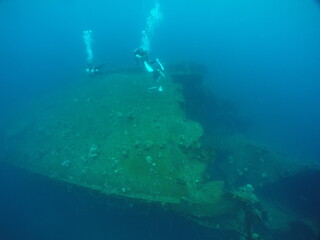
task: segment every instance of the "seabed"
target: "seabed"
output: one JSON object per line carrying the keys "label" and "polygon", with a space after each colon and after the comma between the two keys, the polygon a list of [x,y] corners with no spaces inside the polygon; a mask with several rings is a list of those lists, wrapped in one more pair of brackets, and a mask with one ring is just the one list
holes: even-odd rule
{"label": "seabed", "polygon": [[[80,79],[77,83],[55,92],[40,102],[29,103],[21,113],[21,120],[14,123],[7,129],[5,152],[2,158],[5,163],[62,183],[75,185],[110,198],[115,207],[128,207],[137,204],[172,211],[208,228],[223,231],[232,231],[244,239],[268,239],[272,231],[287,231],[291,223],[297,221],[308,227],[315,237],[319,237],[319,220],[308,214],[302,214],[286,206],[275,198],[265,196],[262,190],[276,188],[284,181],[288,181],[311,171],[319,175],[319,167],[290,159],[236,134],[213,136],[207,136],[200,122],[193,121],[189,114],[198,107],[185,89],[197,89],[201,86],[205,70],[202,66],[186,63],[167,66],[168,71],[162,85],[164,91],[148,90],[154,83],[151,75],[136,68],[129,68],[111,71],[97,76]],[[210,146],[204,147],[203,139],[210,139]],[[216,172],[222,173],[214,176]]]}

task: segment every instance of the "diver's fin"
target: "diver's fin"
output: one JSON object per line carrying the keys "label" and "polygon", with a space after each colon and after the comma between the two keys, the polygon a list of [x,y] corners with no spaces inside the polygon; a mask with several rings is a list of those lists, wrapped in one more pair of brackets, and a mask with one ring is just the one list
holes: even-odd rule
{"label": "diver's fin", "polygon": [[154,71],[152,67],[145,61],[144,62],[145,67],[148,72],[153,72]]}
{"label": "diver's fin", "polygon": [[164,71],[164,67],[163,66],[159,60],[158,57],[156,60],[160,67],[161,67],[162,71]]}

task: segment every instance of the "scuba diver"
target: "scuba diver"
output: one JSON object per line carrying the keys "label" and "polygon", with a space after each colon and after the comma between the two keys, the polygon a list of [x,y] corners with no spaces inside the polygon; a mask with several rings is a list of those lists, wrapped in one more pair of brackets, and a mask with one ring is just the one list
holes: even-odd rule
{"label": "scuba diver", "polygon": [[139,65],[143,64],[147,72],[153,73],[153,78],[156,84],[157,85],[148,89],[150,90],[157,89],[161,92],[163,91],[162,87],[160,84],[160,80],[164,77],[165,77],[163,65],[161,63],[157,57],[155,60],[149,61],[148,51],[143,48],[144,47],[139,47],[134,50],[134,55],[137,65]]}
{"label": "scuba diver", "polygon": [[97,66],[93,65],[89,65],[86,69],[86,72],[92,75],[96,75],[96,74],[101,72],[100,68],[101,69],[103,65],[102,63],[101,65]]}

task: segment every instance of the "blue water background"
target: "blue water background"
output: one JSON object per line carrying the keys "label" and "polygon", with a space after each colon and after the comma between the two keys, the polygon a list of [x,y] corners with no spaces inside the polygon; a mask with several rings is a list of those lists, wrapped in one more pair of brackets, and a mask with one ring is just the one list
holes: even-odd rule
{"label": "blue water background", "polygon": [[[209,73],[206,79],[208,87],[212,87],[216,93],[235,103],[240,112],[253,122],[249,137],[271,145],[281,152],[295,154],[302,158],[319,158],[320,134],[319,126],[320,114],[319,94],[320,64],[320,12],[319,3],[314,0],[282,0],[256,1],[250,0],[240,1],[204,1],[200,3],[176,0],[178,1],[160,1],[164,21],[155,26],[155,31],[151,41],[151,56],[160,58],[165,62],[175,62],[185,60],[208,65]],[[93,46],[94,62],[103,63],[105,69],[134,64],[132,53],[133,49],[140,45],[141,32],[144,28],[150,9],[154,7],[154,1],[64,1],[60,0],[47,2],[35,0],[29,1],[0,1],[0,24],[1,28],[0,51],[1,106],[5,115],[26,99],[32,98],[66,82],[74,80],[82,74],[85,67],[86,53],[81,31],[88,29],[92,29],[94,39]]]}
{"label": "blue water background", "polygon": [[[193,61],[208,66],[209,72],[205,79],[207,87],[213,89],[216,94],[234,103],[242,115],[249,119],[252,125],[249,131],[243,134],[283,153],[299,157],[300,161],[315,159],[319,161],[320,137],[320,103],[319,98],[320,82],[320,3],[315,0],[247,0],[241,1],[231,0],[217,1],[165,0],[160,2],[163,14],[163,21],[156,26],[154,35],[151,40],[151,57],[158,57],[165,62]],[[86,54],[82,36],[82,30],[92,29],[94,38],[93,50],[95,63],[104,63],[104,69],[134,65],[132,50],[140,45],[141,31],[145,26],[145,22],[155,1],[104,1],[100,0],[84,1],[67,0],[45,1],[1,0],[0,5],[0,108],[1,112],[0,127],[0,136],[9,122],[15,120],[16,110],[23,106],[24,102],[34,99],[41,99],[45,95],[71,81],[75,81],[85,74]],[[61,239],[60,235],[54,232],[54,228],[67,231],[69,222],[61,222],[59,226],[53,225],[64,219],[72,221],[77,214],[64,215],[72,206],[72,196],[60,195],[68,199],[60,204],[50,195],[46,198],[26,197],[44,189],[42,185],[29,189],[33,184],[18,179],[7,171],[1,171],[1,229],[14,239],[30,239],[34,239],[34,232],[43,218],[44,226],[39,238],[48,231],[54,237]],[[76,221],[65,238],[70,238],[76,228],[89,223]],[[98,224],[105,220],[102,216],[83,213],[80,218],[93,217]],[[92,225],[88,233],[99,233],[105,226]],[[15,228],[28,235],[15,238]],[[99,236],[94,236],[90,239],[102,239],[107,236],[105,231]],[[40,209],[50,209],[51,204],[57,215]],[[141,239],[142,229],[136,237]],[[36,211],[34,218],[28,219],[32,214]],[[89,239],[83,235],[77,239]],[[113,229],[112,223],[105,224]],[[52,222],[48,221],[48,216],[53,218]],[[30,220],[30,226],[23,225]],[[87,205],[84,201],[79,208]],[[22,218],[21,223],[15,221]]]}

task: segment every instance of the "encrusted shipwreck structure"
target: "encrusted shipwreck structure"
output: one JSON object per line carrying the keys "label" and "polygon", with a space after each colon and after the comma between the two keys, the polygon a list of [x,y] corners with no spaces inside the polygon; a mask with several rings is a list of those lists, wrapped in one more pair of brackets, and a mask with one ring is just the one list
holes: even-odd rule
{"label": "encrusted shipwreck structure", "polygon": [[[237,153],[245,160],[247,152],[259,156],[258,163],[264,166],[264,160],[268,160],[268,165],[277,165],[278,157],[241,140],[239,144],[227,137],[221,141],[213,140],[213,149],[202,147],[201,140],[204,130],[200,123],[191,120],[186,115],[186,102],[181,83],[184,79],[202,79],[203,70],[196,66],[186,65],[168,67],[169,72],[163,81],[163,92],[148,89],[154,84],[151,74],[141,72],[136,69],[126,69],[84,79],[48,97],[40,103],[30,103],[23,114],[21,120],[8,129],[6,137],[7,141],[6,152],[3,158],[13,165],[63,182],[67,182],[99,192],[104,195],[131,203],[137,202],[169,209],[212,229],[233,230],[249,240],[261,238],[255,230],[254,225],[263,223],[263,212],[259,205],[261,202],[255,194],[252,185],[256,184],[256,179],[260,179],[261,187],[282,177],[276,173],[274,168],[265,168],[255,175],[247,174],[247,178],[240,187],[236,185],[243,176],[239,172],[247,172],[245,163],[236,163]],[[209,165],[231,169],[230,164],[238,165],[233,170],[224,170],[229,180],[212,177],[208,170]],[[227,152],[227,160],[222,163],[216,162],[216,151]],[[241,153],[235,148],[240,145]]]}

